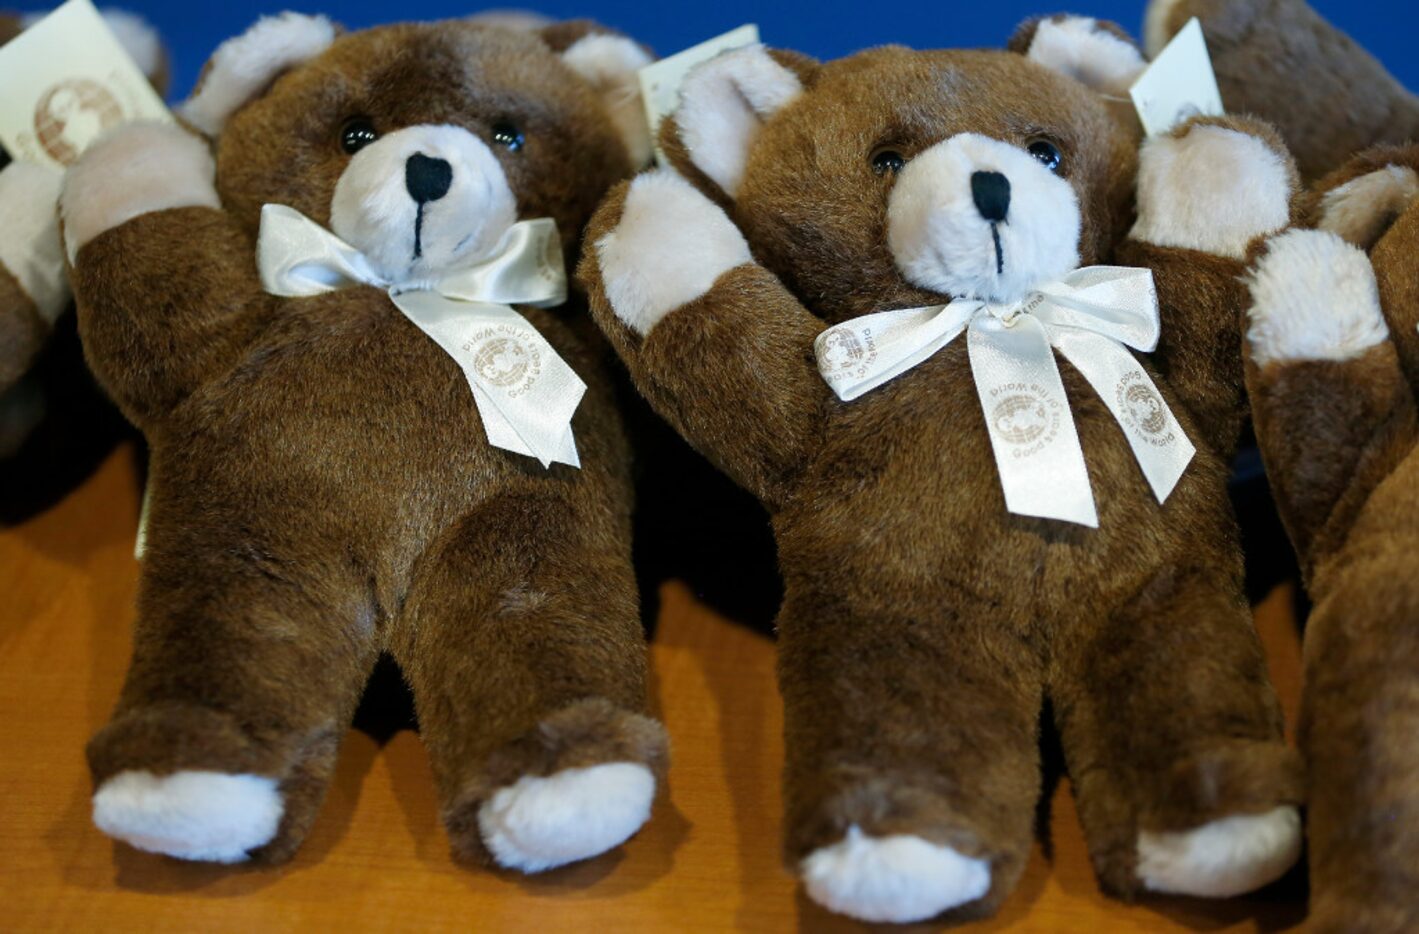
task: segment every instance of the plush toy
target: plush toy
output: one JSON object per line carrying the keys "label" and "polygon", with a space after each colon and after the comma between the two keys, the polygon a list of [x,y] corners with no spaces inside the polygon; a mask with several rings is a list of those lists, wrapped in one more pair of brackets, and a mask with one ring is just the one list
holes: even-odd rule
{"label": "plush toy", "polygon": [[99,380],[151,443],[150,507],[132,664],[112,719],[89,744],[95,823],[106,832],[143,849],[201,861],[279,860],[292,854],[314,819],[361,688],[382,650],[397,659],[410,682],[454,852],[530,872],[595,855],[626,840],[647,818],[667,749],[662,727],[646,713],[646,663],[630,559],[631,496],[626,445],[593,325],[566,304],[564,263],[600,196],[649,152],[633,81],[647,54],[631,41],[586,23],[560,23],[535,32],[463,22],[392,26],[342,35],[325,19],[283,13],[218,48],[181,116],[213,145],[173,125],[135,124],[96,144],[68,174],[60,205],[86,355]]}
{"label": "plush toy", "polygon": [[1201,19],[1223,101],[1229,112],[1254,114],[1275,124],[1290,148],[1305,179],[1315,179],[1337,169],[1364,148],[1419,139],[1419,97],[1402,86],[1375,58],[1313,10],[1304,0],[1151,0],[1146,13],[1145,38],[1148,55],[1156,55],[1192,17]]}
{"label": "plush toy", "polygon": [[[773,516],[787,596],[777,622],[786,724],[786,857],[817,902],[865,920],[912,921],[959,906],[961,915],[990,913],[1014,886],[1027,859],[1040,784],[1037,730],[1046,699],[1061,735],[1093,861],[1106,890],[1127,898],[1147,890],[1224,897],[1274,880],[1298,858],[1300,781],[1242,589],[1240,552],[1225,490],[1226,468],[1243,416],[1240,342],[1244,260],[1254,239],[1287,226],[1296,172],[1273,132],[1244,120],[1199,120],[1146,145],[1139,164],[1135,139],[1080,77],[1113,94],[1143,68],[1140,54],[1111,26],[1055,19],[1027,25],[1008,52],[877,49],[821,65],[800,55],[754,47],[724,54],[690,73],[661,140],[671,165],[614,190],[589,227],[581,267],[594,314],[650,403],[698,448],[765,502]],[[1111,337],[1126,320],[1140,323],[1131,345],[1149,351],[1157,337],[1152,272],[1163,329],[1154,354],[1137,358]],[[1032,457],[1051,475],[1016,483]],[[1054,364],[1049,343],[1074,362]],[[1089,269],[1109,260],[1135,269]]]}
{"label": "plush toy", "polygon": [[[24,380],[52,332],[58,317],[71,306],[57,219],[57,200],[63,173],[50,167],[15,162],[0,149],[0,215],[6,219],[0,231],[0,458],[16,452],[47,408],[42,388]],[[108,9],[103,16],[116,38],[161,93],[166,88],[168,73],[167,56],[157,35],[141,18],[126,12]],[[38,19],[37,15],[0,14],[0,44],[6,43]]]}
{"label": "plush toy", "polygon": [[1271,239],[1254,272],[1248,340],[1248,382],[1256,431],[1279,506],[1295,544],[1314,606],[1307,628],[1300,741],[1309,766],[1308,820],[1313,930],[1322,932],[1397,932],[1419,930],[1419,841],[1412,831],[1419,819],[1419,708],[1415,704],[1419,651],[1412,629],[1419,613],[1412,535],[1419,526],[1419,426],[1414,393],[1419,371],[1419,146],[1369,151],[1318,184],[1305,213],[1306,226]]}

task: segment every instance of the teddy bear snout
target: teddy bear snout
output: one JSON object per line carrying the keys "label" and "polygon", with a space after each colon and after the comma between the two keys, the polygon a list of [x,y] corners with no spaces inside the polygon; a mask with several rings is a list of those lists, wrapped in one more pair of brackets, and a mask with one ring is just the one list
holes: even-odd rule
{"label": "teddy bear snout", "polygon": [[1067,273],[1078,265],[1078,241],[1081,219],[1077,196],[1069,182],[1050,171],[1020,145],[976,134],[957,134],[930,147],[908,162],[896,180],[888,205],[888,242],[899,270],[911,284],[953,298],[976,298],[999,302],[1015,301],[1040,283]]}
{"label": "teddy bear snout", "polygon": [[331,230],[360,250],[382,275],[396,283],[436,276],[492,248],[517,219],[516,198],[496,156],[482,139],[463,127],[418,125],[391,132],[359,150],[350,160],[336,186],[331,207]]}

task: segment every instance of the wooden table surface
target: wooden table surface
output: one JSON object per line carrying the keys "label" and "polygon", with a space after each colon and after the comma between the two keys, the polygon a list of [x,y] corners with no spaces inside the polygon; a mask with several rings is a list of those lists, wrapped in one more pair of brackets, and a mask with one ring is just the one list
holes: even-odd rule
{"label": "wooden table surface", "polygon": [[[667,585],[653,659],[655,703],[674,741],[670,781],[649,825],[623,848],[596,860],[532,878],[463,869],[452,864],[437,816],[429,765],[415,733],[402,731],[382,747],[363,733],[352,732],[343,746],[337,777],[317,823],[296,860],[281,868],[257,871],[179,863],[115,845],[91,826],[83,743],[106,720],[127,663],[137,568],[132,552],[138,497],[133,452],[126,446],[110,455],[89,479],[47,511],[0,532],[0,778],[4,836],[0,852],[0,930],[278,931],[291,929],[517,931],[833,931],[859,928],[808,903],[779,863],[781,709],[774,684],[772,642],[712,614],[679,585]],[[1104,899],[1096,888],[1065,779],[1054,789],[1045,840],[1037,847],[1021,884],[998,918],[969,930],[1089,932],[1160,931],[1279,931],[1299,925],[1303,912],[1298,873],[1252,898],[1217,904],[1178,899],[1127,906]],[[1281,588],[1258,609],[1258,620],[1290,718],[1299,687],[1299,644],[1290,616],[1290,593]]]}

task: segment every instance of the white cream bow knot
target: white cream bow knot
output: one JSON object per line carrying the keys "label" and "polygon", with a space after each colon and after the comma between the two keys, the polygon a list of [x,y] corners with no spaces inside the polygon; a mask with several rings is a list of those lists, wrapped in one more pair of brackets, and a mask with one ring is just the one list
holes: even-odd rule
{"label": "white cream bow knot", "polygon": [[258,244],[258,266],[266,291],[283,297],[305,297],[363,284],[386,289],[397,308],[459,364],[469,384],[488,439],[493,446],[538,459],[547,468],[553,461],[580,467],[571,419],[587,387],[539,332],[510,306],[514,304],[550,307],[566,302],[567,284],[559,237],[553,219],[537,219],[514,223],[491,253],[428,283],[392,283],[379,276],[357,249],[288,206],[270,204],[263,206]]}
{"label": "white cream bow knot", "polygon": [[1196,452],[1151,379],[1125,346],[1149,353],[1155,348],[1161,332],[1156,289],[1148,269],[1097,266],[1083,268],[1035,289],[1022,301],[1006,305],[963,299],[945,305],[889,311],[863,316],[824,331],[814,344],[821,374],[841,400],[851,401],[912,369],[967,331],[969,357],[1009,512],[1099,526],[1084,457],[1052,349],[1058,350],[1082,374],[1119,423],[1157,500],[1165,502]]}

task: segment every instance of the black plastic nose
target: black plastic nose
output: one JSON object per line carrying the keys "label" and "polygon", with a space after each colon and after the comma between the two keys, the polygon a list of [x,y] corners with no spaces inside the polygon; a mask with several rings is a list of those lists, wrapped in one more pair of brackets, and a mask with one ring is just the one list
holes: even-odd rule
{"label": "black plastic nose", "polygon": [[1011,193],[1010,182],[1006,176],[997,172],[978,171],[973,174],[971,180],[973,198],[979,212],[984,219],[993,223],[1005,220],[1009,209]]}
{"label": "black plastic nose", "polygon": [[421,205],[442,198],[450,190],[452,179],[452,169],[450,163],[445,160],[426,156],[420,153],[415,153],[406,160],[406,188],[414,200]]}

